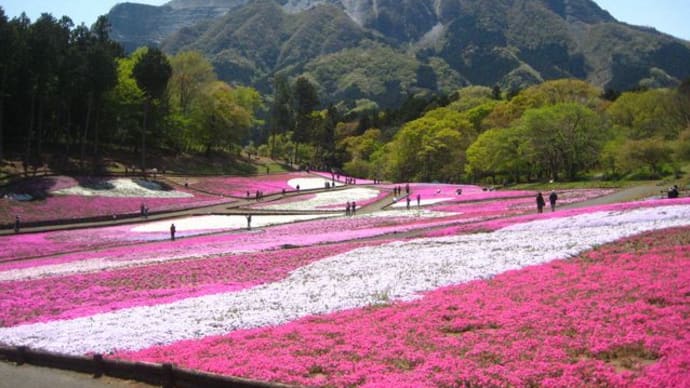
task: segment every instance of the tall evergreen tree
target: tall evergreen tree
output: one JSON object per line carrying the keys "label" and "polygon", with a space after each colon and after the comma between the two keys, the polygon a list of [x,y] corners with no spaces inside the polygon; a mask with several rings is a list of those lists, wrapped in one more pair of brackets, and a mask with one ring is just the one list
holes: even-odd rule
{"label": "tall evergreen tree", "polygon": [[167,84],[172,74],[172,68],[166,56],[157,48],[149,47],[147,51],[135,65],[133,69],[133,75],[139,88],[143,91],[146,97],[144,107],[144,118],[142,127],[141,148],[141,168],[145,173],[146,167],[146,136],[148,121],[154,102],[161,99],[167,87]]}
{"label": "tall evergreen tree", "polygon": [[274,98],[271,110],[270,124],[271,138],[271,158],[275,157],[276,144],[275,143],[278,133],[284,133],[292,130],[294,125],[293,117],[292,100],[290,85],[286,77],[279,74],[274,78]]}
{"label": "tall evergreen tree", "polygon": [[295,115],[295,124],[293,140],[298,143],[308,143],[312,134],[312,120],[311,116],[313,112],[318,106],[319,102],[316,90],[313,84],[307,78],[301,77],[296,80],[294,91]]}

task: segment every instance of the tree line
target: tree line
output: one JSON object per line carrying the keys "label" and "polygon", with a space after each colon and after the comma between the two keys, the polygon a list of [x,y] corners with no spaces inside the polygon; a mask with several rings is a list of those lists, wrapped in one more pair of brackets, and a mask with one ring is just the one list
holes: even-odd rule
{"label": "tree line", "polygon": [[[420,117],[410,120],[394,130],[373,126],[363,131],[355,130],[356,124],[340,123],[336,125],[335,149],[342,157],[342,167],[348,174],[400,181],[490,182],[494,184],[560,180],[578,180],[595,173],[606,179],[635,178],[657,178],[672,174],[679,174],[684,163],[690,161],[690,79],[675,89],[634,90],[620,94],[602,90],[584,81],[564,79],[542,83],[508,96],[495,87],[470,86],[457,91],[444,106],[432,104]],[[386,112],[378,112],[379,122],[386,123]]]}
{"label": "tree line", "polygon": [[[126,56],[121,46],[110,38],[108,20],[101,16],[92,27],[75,26],[69,18],[56,19],[45,13],[33,23],[24,16],[9,21],[0,7],[0,125],[0,161],[9,150],[27,166],[39,166],[48,163],[89,172],[103,166],[102,157],[125,151],[137,155],[137,167],[143,169],[153,165],[149,155],[152,150],[174,153],[189,152],[206,155],[215,150],[256,153],[300,166],[342,171],[357,176],[398,181],[486,181],[494,183],[579,179],[595,171],[609,178],[634,177],[656,177],[679,172],[683,163],[690,160],[690,80],[673,89],[650,89],[619,93],[604,91],[583,81],[569,79],[550,81],[519,91],[504,92],[498,87],[469,86],[447,96],[409,96],[398,109],[381,110],[370,100],[324,105],[318,96],[318,84],[306,77],[290,79],[280,74],[273,75],[273,96],[262,96],[255,90],[219,80],[210,61],[198,52],[181,52],[169,57],[156,48],[143,47]],[[46,154],[57,155],[51,161],[42,160]]]}
{"label": "tree line", "polygon": [[[109,37],[110,27],[106,17],[102,15],[90,28],[82,24],[77,26],[66,16],[58,20],[49,14],[42,14],[33,24],[25,15],[9,20],[0,7],[0,95],[0,161],[9,153],[22,160],[25,167],[38,167],[47,163],[64,168],[92,171],[101,168],[103,155],[126,151],[139,155],[137,168],[145,169],[151,165],[148,154],[153,149],[168,152],[209,152],[215,149],[239,150],[250,129],[257,124],[256,113],[262,106],[261,95],[254,89],[230,85],[218,79],[211,64],[198,52],[185,52],[169,57],[156,48],[144,47],[126,56],[121,46]],[[53,160],[44,160],[47,154],[54,155]]]}

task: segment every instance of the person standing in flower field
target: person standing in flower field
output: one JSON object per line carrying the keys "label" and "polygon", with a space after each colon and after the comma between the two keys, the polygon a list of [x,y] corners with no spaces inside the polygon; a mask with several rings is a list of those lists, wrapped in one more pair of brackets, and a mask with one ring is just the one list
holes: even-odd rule
{"label": "person standing in flower field", "polygon": [[556,208],[556,203],[558,199],[558,196],[554,189],[552,191],[549,196],[549,200],[552,212],[554,212]]}
{"label": "person standing in flower field", "polygon": [[538,192],[537,196],[536,197],[536,201],[538,213],[543,213],[543,209],[545,205],[545,201],[541,192]]}
{"label": "person standing in flower field", "polygon": [[176,228],[174,223],[172,223],[170,227],[170,231],[171,241],[175,241],[175,238]]}
{"label": "person standing in flower field", "polygon": [[20,229],[20,219],[18,215],[15,216],[14,231],[15,233],[19,233]]}

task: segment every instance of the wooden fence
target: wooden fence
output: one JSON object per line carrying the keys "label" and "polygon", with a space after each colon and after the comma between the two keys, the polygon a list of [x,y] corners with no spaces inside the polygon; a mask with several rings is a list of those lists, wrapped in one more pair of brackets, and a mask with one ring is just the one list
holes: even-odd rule
{"label": "wooden fence", "polygon": [[26,364],[43,367],[72,371],[91,375],[97,378],[105,376],[126,380],[131,380],[166,388],[193,388],[197,387],[220,388],[287,388],[292,386],[280,384],[262,382],[239,378],[217,375],[178,368],[171,364],[158,364],[139,362],[131,362],[107,359],[98,353],[90,357],[65,355],[29,349],[23,346],[17,347],[0,347],[0,361],[14,362],[18,365]]}

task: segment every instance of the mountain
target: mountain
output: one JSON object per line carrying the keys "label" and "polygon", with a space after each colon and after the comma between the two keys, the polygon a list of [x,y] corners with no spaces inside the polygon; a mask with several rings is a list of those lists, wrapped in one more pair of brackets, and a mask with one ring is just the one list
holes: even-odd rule
{"label": "mountain", "polygon": [[161,7],[127,4],[116,5],[109,14],[114,38],[130,48],[145,44],[159,44],[168,54],[190,49],[202,51],[210,58],[222,79],[253,85],[264,91],[269,91],[272,77],[277,73],[309,76],[318,86],[323,101],[370,99],[385,107],[395,105],[411,93],[442,90],[448,92],[466,84],[499,85],[506,90],[517,89],[548,79],[568,77],[584,79],[605,88],[624,90],[641,86],[666,86],[690,77],[690,43],[650,29],[620,23],[590,0],[174,0]]}

